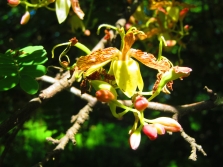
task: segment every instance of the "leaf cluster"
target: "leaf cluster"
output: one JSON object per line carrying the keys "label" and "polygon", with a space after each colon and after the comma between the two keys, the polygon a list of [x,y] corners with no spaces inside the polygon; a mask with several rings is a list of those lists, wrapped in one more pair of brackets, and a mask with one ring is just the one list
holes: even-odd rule
{"label": "leaf cluster", "polygon": [[6,91],[13,88],[17,85],[19,84],[22,89],[29,94],[33,94],[37,93],[39,86],[38,82],[34,79],[43,75],[47,73],[47,68],[43,65],[42,64],[46,62],[48,59],[46,56],[46,52],[42,46],[27,46],[27,47],[17,50],[14,51],[10,49],[5,52],[4,54],[0,53],[0,91]]}

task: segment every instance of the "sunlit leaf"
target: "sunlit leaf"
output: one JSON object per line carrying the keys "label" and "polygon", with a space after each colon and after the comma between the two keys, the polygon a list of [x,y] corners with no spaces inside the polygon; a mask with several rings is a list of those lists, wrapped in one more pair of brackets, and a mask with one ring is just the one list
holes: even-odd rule
{"label": "sunlit leaf", "polygon": [[43,46],[28,46],[26,47],[19,50],[19,51],[23,53],[24,54],[19,55],[19,57],[23,57],[28,55],[33,54],[33,52],[40,50],[44,50]]}
{"label": "sunlit leaf", "polygon": [[7,76],[5,75],[10,76],[14,76],[18,73],[17,69],[18,70],[15,64],[0,64],[0,76]]}
{"label": "sunlit leaf", "polygon": [[15,76],[8,76],[1,78],[0,76],[0,91],[6,91],[14,87],[18,84],[19,80],[19,78],[16,74]]}
{"label": "sunlit leaf", "polygon": [[20,87],[26,92],[29,94],[33,94],[37,93],[39,87],[38,83],[34,78],[27,75],[21,75],[20,83]]}
{"label": "sunlit leaf", "polygon": [[31,66],[26,66],[22,67],[21,71],[20,72],[21,75],[28,75],[34,78],[37,77],[39,77],[45,74],[46,74],[47,70],[47,68],[45,66],[41,65],[29,65]]}
{"label": "sunlit leaf", "polygon": [[6,54],[4,54],[0,53],[0,64],[14,64],[14,62],[11,56],[9,56]]}

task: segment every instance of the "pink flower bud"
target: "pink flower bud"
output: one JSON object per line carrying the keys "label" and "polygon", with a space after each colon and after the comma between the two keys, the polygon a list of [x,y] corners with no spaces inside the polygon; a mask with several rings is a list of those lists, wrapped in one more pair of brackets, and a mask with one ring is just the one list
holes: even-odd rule
{"label": "pink flower bud", "polygon": [[179,20],[183,20],[187,13],[188,13],[189,9],[190,8],[185,8],[181,10],[179,14]]}
{"label": "pink flower bud", "polygon": [[134,131],[134,132],[130,134],[129,142],[130,146],[133,150],[135,150],[139,147],[141,139],[141,134],[139,130],[138,130]]}
{"label": "pink flower bud", "polygon": [[96,97],[99,101],[104,102],[110,102],[110,101],[115,99],[115,97],[109,90],[103,89],[101,89],[96,92]]}
{"label": "pink flower bud", "polygon": [[157,124],[161,124],[163,127],[164,125],[164,127],[166,131],[175,132],[180,131],[182,128],[180,124],[175,120],[171,118],[167,117],[161,117],[151,120],[151,122]]}
{"label": "pink flower bud", "polygon": [[146,109],[147,108],[149,103],[148,102],[148,101],[145,97],[141,96],[137,96],[134,102],[134,106],[137,110],[141,111]]}
{"label": "pink flower bud", "polygon": [[84,35],[89,36],[90,36],[91,33],[90,30],[89,31],[88,29],[84,31]]}
{"label": "pink flower bud", "polygon": [[30,18],[30,14],[27,10],[24,15],[23,15],[21,20],[20,23],[22,25],[26,24],[29,20]]}
{"label": "pink flower bud", "polygon": [[177,41],[176,43],[176,40],[166,40],[166,43],[168,47],[172,47],[172,46],[176,45]]}
{"label": "pink flower bud", "polygon": [[189,25],[185,25],[184,28],[185,31],[189,31],[190,27]]}
{"label": "pink flower bud", "polygon": [[19,5],[20,3],[20,1],[18,0],[8,0],[8,5],[12,6],[10,7],[15,7]]}
{"label": "pink flower bud", "polygon": [[155,140],[157,137],[157,129],[151,124],[146,124],[144,125],[142,130],[147,137],[151,140]]}

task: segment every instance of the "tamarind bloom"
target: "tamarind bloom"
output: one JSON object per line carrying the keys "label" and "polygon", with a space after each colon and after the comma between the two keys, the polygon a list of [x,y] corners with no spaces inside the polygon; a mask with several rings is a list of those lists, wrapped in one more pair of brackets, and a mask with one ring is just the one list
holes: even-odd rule
{"label": "tamarind bloom", "polygon": [[157,118],[149,121],[152,123],[157,124],[161,124],[164,128],[166,131],[175,132],[177,132],[181,130],[182,128],[180,124],[175,120],[171,118],[167,117],[161,117]]}
{"label": "tamarind bloom", "polygon": [[116,83],[120,89],[127,97],[131,97],[135,94],[137,89],[141,92],[143,89],[144,85],[139,66],[138,62],[131,58],[133,57],[145,65],[151,68],[162,70],[169,70],[169,64],[165,61],[159,60],[161,61],[156,61],[156,58],[151,54],[134,49],[131,48],[135,40],[135,34],[146,35],[142,32],[141,32],[136,29],[130,28],[126,34],[124,34],[124,28],[118,30],[122,38],[122,46],[121,51],[116,48],[111,47],[95,51],[90,54],[86,56],[82,56],[78,59],[76,64],[79,70],[84,71],[84,76],[88,76],[110,62],[111,62],[110,68],[108,73],[111,75],[114,75]]}
{"label": "tamarind bloom", "polygon": [[8,0],[8,5],[12,6],[10,7],[15,7],[19,5],[20,3],[20,1],[18,0]]}
{"label": "tamarind bloom", "polygon": [[96,93],[96,97],[99,101],[104,102],[110,102],[111,100],[115,100],[115,96],[111,93],[111,91],[104,89],[100,89],[102,90],[98,90]]}
{"label": "tamarind bloom", "polygon": [[136,98],[134,102],[134,106],[137,110],[141,111],[145,110],[148,106],[148,104],[149,104],[147,99],[145,97],[140,96],[136,97]]}
{"label": "tamarind bloom", "polygon": [[28,23],[29,19],[30,19],[30,15],[29,11],[26,11],[24,15],[23,15],[21,19],[20,24],[23,25],[27,23]]}
{"label": "tamarind bloom", "polygon": [[151,140],[155,140],[157,137],[157,130],[154,126],[153,124],[145,124],[142,129],[143,133]]}
{"label": "tamarind bloom", "polygon": [[137,130],[130,134],[129,142],[131,149],[135,150],[139,147],[141,140],[141,135],[140,130],[137,129]]}

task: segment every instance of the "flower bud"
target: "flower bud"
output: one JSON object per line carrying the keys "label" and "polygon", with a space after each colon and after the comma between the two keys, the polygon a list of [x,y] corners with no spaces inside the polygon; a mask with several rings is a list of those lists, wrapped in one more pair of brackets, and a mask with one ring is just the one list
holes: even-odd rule
{"label": "flower bud", "polygon": [[24,15],[23,15],[21,20],[20,23],[22,25],[26,24],[29,20],[30,19],[30,15],[29,11],[26,11]]}
{"label": "flower bud", "polygon": [[151,140],[155,140],[157,137],[157,129],[151,124],[146,124],[144,125],[142,130],[147,137]]}
{"label": "flower bud", "polygon": [[141,139],[141,135],[140,130],[137,129],[137,130],[130,134],[129,142],[130,146],[133,150],[135,150],[139,147]]}
{"label": "flower bud", "polygon": [[144,97],[142,96],[138,96],[138,98],[137,96],[134,102],[134,106],[137,110],[141,111],[146,109],[147,108],[149,103],[148,104],[148,100]]}
{"label": "flower bud", "polygon": [[[110,93],[114,95],[115,99],[117,99],[117,93],[114,87],[108,83],[104,81],[98,80],[92,80],[90,83],[96,91],[101,90],[108,90]],[[101,92],[97,95],[100,96],[102,95],[99,95],[104,93],[105,92]]]}
{"label": "flower bud", "polygon": [[8,0],[8,5],[12,6],[10,7],[15,7],[19,5],[20,3],[20,1],[18,0]]}
{"label": "flower bud", "polygon": [[96,97],[99,101],[104,102],[110,102],[110,101],[115,99],[115,97],[110,91],[105,89],[100,89],[102,90],[98,90],[96,93]]}
{"label": "flower bud", "polygon": [[155,124],[152,125],[156,128],[158,134],[161,135],[165,134],[165,127],[163,125],[155,123]]}
{"label": "flower bud", "polygon": [[180,124],[175,120],[171,118],[167,117],[160,117],[155,119],[154,119],[149,122],[151,122],[156,124],[160,124],[164,127],[166,131],[175,132],[180,131],[182,128]]}
{"label": "flower bud", "polygon": [[191,27],[189,25],[185,25],[184,28],[184,29],[187,33],[189,31]]}
{"label": "flower bud", "polygon": [[175,41],[177,40],[166,40],[166,43],[168,47],[170,47],[175,46],[177,42]]}
{"label": "flower bud", "polygon": [[179,20],[183,20],[187,13],[188,13],[189,9],[190,8],[185,8],[181,10],[179,14]]}

